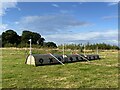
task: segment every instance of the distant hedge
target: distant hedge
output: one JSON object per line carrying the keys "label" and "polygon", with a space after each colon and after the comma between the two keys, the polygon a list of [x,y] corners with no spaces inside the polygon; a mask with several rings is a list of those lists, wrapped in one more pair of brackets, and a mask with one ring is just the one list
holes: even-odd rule
{"label": "distant hedge", "polygon": [[[65,48],[68,49],[76,50],[74,49],[78,50],[78,49],[82,51],[80,52],[82,52],[84,48],[88,50],[94,50],[98,48],[98,49],[105,50],[115,49],[116,50],[120,50],[120,48],[118,46],[114,45],[112,45],[103,43],[89,44],[89,43],[85,45],[79,44],[67,44],[66,43]],[[59,45],[58,47],[62,49],[63,47],[63,45]]]}

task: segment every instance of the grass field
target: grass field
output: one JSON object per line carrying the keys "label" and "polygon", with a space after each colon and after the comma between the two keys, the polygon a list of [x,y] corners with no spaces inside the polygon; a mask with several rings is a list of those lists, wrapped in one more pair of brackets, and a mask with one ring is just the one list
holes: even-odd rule
{"label": "grass field", "polygon": [[[2,88],[118,88],[118,51],[109,51],[99,52],[100,56],[103,59],[99,60],[96,60],[88,62],[84,62],[66,63],[64,66],[59,64],[55,65],[39,66],[37,67],[26,65],[25,62],[26,57],[29,50],[25,49],[13,49],[7,48],[9,49],[3,49],[2,52]],[[42,50],[34,49],[33,53],[46,53],[50,52],[54,53],[55,52],[60,54],[63,51],[57,50],[49,51],[48,49],[47,51],[40,49]],[[70,51],[67,51],[65,52],[70,53]]]}

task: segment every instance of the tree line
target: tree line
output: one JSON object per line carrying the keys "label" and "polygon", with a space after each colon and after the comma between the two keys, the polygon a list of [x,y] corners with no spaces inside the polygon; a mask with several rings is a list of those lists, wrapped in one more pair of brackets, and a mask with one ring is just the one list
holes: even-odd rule
{"label": "tree line", "polygon": [[29,40],[32,39],[32,43],[33,47],[50,47],[57,48],[57,45],[53,42],[45,42],[45,39],[42,37],[41,36],[39,33],[33,32],[26,30],[23,31],[21,36],[20,36],[13,30],[5,30],[7,31],[3,32],[1,36],[2,36],[2,47],[29,47]]}
{"label": "tree line", "polygon": [[[103,50],[109,50],[113,49],[116,50],[120,50],[120,48],[118,46],[114,45],[107,44],[103,43],[98,43],[90,44],[89,42],[86,44],[81,44],[83,43],[79,44],[65,44],[64,47],[66,49],[77,50],[81,50],[82,53],[83,49],[90,50],[96,50],[97,48]],[[63,47],[63,45],[59,45],[58,47],[62,49]]]}
{"label": "tree line", "polygon": [[[45,38],[41,37],[41,35],[39,33],[35,32],[33,32],[26,30],[23,31],[21,36],[20,36],[13,30],[6,30],[6,31],[1,34],[3,35],[0,35],[1,38],[2,36],[2,47],[16,47],[20,48],[25,47],[29,47],[29,39],[32,39],[32,47],[39,48],[44,47],[53,48],[57,48],[57,47],[62,49],[63,47],[63,45],[62,45],[57,46],[57,44],[53,42],[45,42]],[[67,49],[76,50],[74,49],[79,50],[77,49],[81,50],[85,49],[83,48],[90,50],[95,50],[96,48],[104,50],[108,50],[113,49],[120,50],[120,48],[118,46],[114,45],[107,44],[103,43],[99,43],[91,44],[89,42],[86,44],[81,44],[83,43],[77,44],[66,44],[65,47]]]}

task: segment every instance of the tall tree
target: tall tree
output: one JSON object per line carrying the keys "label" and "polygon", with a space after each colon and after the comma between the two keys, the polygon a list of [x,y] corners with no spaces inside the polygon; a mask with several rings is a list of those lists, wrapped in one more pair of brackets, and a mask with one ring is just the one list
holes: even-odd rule
{"label": "tall tree", "polygon": [[32,39],[32,44],[39,44],[43,43],[45,39],[40,37],[42,36],[38,33],[29,31],[23,31],[21,38],[21,42],[24,43],[28,43],[29,39]]}
{"label": "tall tree", "polygon": [[20,36],[18,35],[17,34],[14,30],[8,30],[2,33],[2,46],[4,46],[6,44],[14,44],[18,45],[20,42]]}

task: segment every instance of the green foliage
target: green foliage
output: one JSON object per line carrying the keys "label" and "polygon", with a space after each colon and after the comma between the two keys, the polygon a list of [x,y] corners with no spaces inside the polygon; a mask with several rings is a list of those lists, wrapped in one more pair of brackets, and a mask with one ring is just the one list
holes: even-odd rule
{"label": "green foliage", "polygon": [[44,43],[45,39],[42,37],[41,36],[39,33],[28,31],[24,31],[22,32],[22,36],[16,35],[18,34],[14,31],[12,30],[8,30],[2,33],[2,46],[5,47],[19,47],[17,48],[29,47],[29,42],[30,44],[29,39],[32,39],[32,47],[35,48],[33,47],[37,48],[46,47],[55,48],[58,46],[53,42],[48,42]]}
{"label": "green foliage", "polygon": [[[78,44],[79,45],[75,44],[66,44],[64,45],[65,49],[69,49],[73,50],[80,49],[83,47],[81,46]],[[61,49],[63,48],[63,45],[61,45],[57,46]]]}
{"label": "green foliage", "polygon": [[21,42],[24,43],[29,43],[29,39],[32,39],[32,44],[37,44],[38,42],[39,45],[44,44],[42,43],[46,40],[45,39],[40,37],[42,36],[38,33],[33,32],[29,31],[23,31],[21,38]]}
{"label": "green foliage", "polygon": [[16,46],[19,48],[24,48],[22,47],[28,48],[31,46],[27,43],[20,43],[20,44]]}
{"label": "green foliage", "polygon": [[17,47],[17,44],[16,43],[12,44],[11,43],[7,43],[3,46],[6,47]]}
{"label": "green foliage", "polygon": [[11,30],[8,30],[2,33],[2,45],[4,46],[6,43],[8,47],[11,43],[11,46],[13,43],[13,47],[15,43],[17,46],[20,42],[20,36],[18,35],[17,34],[15,31]]}
{"label": "green foliage", "polygon": [[45,39],[44,38],[40,38],[37,42],[37,44],[43,46]]}
{"label": "green foliage", "polygon": [[[90,50],[96,50],[97,48],[103,50],[108,50],[112,49],[119,50],[120,48],[118,46],[106,44],[105,43],[101,43],[97,44],[99,43],[93,44],[89,44],[89,43],[85,45],[85,47],[85,49]],[[65,47],[66,49],[77,50],[81,50],[79,51],[83,52],[84,46],[84,45],[80,44],[66,44]],[[59,45],[58,47],[62,49],[63,47],[63,45]]]}
{"label": "green foliage", "polygon": [[0,35],[0,47],[2,47],[2,35]]}
{"label": "green foliage", "polygon": [[43,44],[47,47],[57,48],[57,45],[53,42],[47,42]]}

